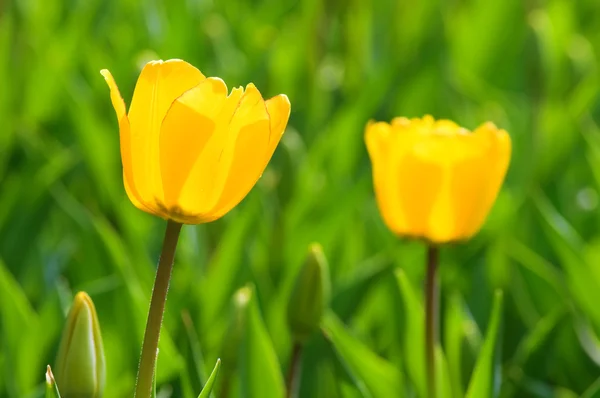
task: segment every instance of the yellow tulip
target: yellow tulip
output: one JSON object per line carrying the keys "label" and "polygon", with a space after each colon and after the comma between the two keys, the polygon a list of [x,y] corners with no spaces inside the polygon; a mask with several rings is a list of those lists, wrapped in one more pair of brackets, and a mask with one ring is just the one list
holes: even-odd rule
{"label": "yellow tulip", "polygon": [[111,100],[119,121],[121,154],[125,189],[130,200],[137,208],[152,214],[181,223],[196,224],[215,220],[227,213],[245,197],[263,173],[286,127],[290,111],[290,104],[286,95],[279,95],[265,101],[253,84],[233,89],[229,94],[226,84],[219,78],[205,77],[198,69],[181,60],[151,61],[143,69],[139,77],[128,113],[115,81],[108,70],[100,71],[110,88]]}
{"label": "yellow tulip", "polygon": [[430,115],[419,119],[395,118],[390,124],[382,122],[368,122],[365,133],[365,140],[372,163],[375,193],[380,212],[389,229],[400,236],[424,239],[434,243],[467,240],[479,231],[496,198],[505,176],[510,161],[511,143],[509,135],[491,123],[486,123],[471,132],[448,120],[434,120]]}

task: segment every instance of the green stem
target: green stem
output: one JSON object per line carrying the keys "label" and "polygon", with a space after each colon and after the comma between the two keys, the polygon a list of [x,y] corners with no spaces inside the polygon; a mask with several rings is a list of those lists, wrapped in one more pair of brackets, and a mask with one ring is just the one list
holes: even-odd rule
{"label": "green stem", "polygon": [[425,292],[426,297],[425,332],[427,383],[429,398],[436,398],[437,393],[436,388],[435,349],[438,338],[438,314],[439,288],[437,278],[437,273],[439,252],[437,247],[430,245],[427,252],[427,270]]}
{"label": "green stem", "polygon": [[294,395],[294,391],[299,381],[300,366],[300,362],[302,349],[302,344],[298,342],[295,342],[292,349],[292,354],[290,360],[290,365],[288,371],[286,383],[287,391],[287,398],[292,398]]}
{"label": "green stem", "polygon": [[154,373],[157,356],[159,338],[172,269],[175,252],[182,224],[169,220],[167,224],[162,250],[155,279],[147,322],[144,337],[139,365],[136,385],[135,398],[147,398],[151,397]]}

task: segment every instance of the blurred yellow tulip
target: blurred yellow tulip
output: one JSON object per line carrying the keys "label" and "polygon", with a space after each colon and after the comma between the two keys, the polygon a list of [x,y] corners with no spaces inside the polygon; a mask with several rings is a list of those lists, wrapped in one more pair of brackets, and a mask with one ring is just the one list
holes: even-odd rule
{"label": "blurred yellow tulip", "polygon": [[286,95],[279,95],[265,101],[253,84],[233,89],[230,94],[222,79],[211,77],[207,78],[197,69],[183,60],[151,61],[143,69],[139,77],[128,113],[115,81],[108,70],[100,71],[110,88],[112,103],[119,121],[121,154],[125,188],[129,198],[136,207],[149,213],[181,223],[196,224],[215,220],[227,213],[245,197],[263,173],[286,127],[290,112],[290,104]]}
{"label": "blurred yellow tulip", "polygon": [[496,198],[505,176],[510,161],[511,143],[509,135],[491,123],[485,123],[472,132],[460,127],[450,120],[435,121],[430,115],[419,119],[395,118],[390,124],[382,122],[368,122],[365,133],[365,140],[372,163],[374,184],[378,207],[387,226],[397,235],[425,239],[435,244],[468,239],[479,231]]}

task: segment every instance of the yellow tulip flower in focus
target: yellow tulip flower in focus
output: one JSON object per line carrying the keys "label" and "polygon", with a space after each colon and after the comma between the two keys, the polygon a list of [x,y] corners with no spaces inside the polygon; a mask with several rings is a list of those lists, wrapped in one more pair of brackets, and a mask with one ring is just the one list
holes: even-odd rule
{"label": "yellow tulip flower in focus", "polygon": [[419,119],[395,118],[391,123],[371,122],[366,127],[365,138],[373,169],[373,176],[377,203],[386,225],[397,235],[428,240],[434,244],[468,239],[479,231],[496,198],[505,176],[510,161],[511,141],[506,131],[499,129],[491,123],[486,123],[471,132],[447,120],[434,120],[430,115]]}
{"label": "yellow tulip flower in focus", "polygon": [[143,68],[136,86],[128,113],[115,81],[108,70],[101,71],[110,88],[111,100],[119,121],[121,154],[125,189],[132,203],[141,210],[179,223],[196,224],[215,220],[227,213],[245,197],[263,173],[286,127],[290,112],[290,104],[286,95],[279,95],[265,101],[256,87],[252,84],[234,89],[229,93],[226,84],[219,78],[206,77],[197,69],[183,60],[151,61]]}

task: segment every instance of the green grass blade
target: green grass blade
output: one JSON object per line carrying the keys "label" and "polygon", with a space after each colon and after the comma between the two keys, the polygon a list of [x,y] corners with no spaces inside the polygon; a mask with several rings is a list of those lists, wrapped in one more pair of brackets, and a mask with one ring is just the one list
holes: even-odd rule
{"label": "green grass blade", "polygon": [[405,329],[403,339],[403,343],[405,362],[405,366],[409,376],[414,384],[419,396],[426,396],[427,389],[425,377],[424,312],[421,302],[405,274],[401,269],[396,274],[402,300],[405,320]]}
{"label": "green grass blade", "polygon": [[600,397],[600,377],[599,377],[587,388],[581,396],[580,398],[595,398]]}
{"label": "green grass blade", "polygon": [[201,392],[198,398],[209,398],[213,388],[213,386],[218,375],[221,364],[221,360],[217,358],[217,361],[213,370]]}
{"label": "green grass blade", "polygon": [[241,397],[282,398],[285,394],[285,385],[276,353],[260,312],[254,289],[249,289],[249,297],[244,309],[246,322],[240,350],[241,367],[240,371]]}
{"label": "green grass blade", "polygon": [[[413,287],[403,270],[397,270],[396,277],[403,304],[404,313],[405,329],[402,343],[404,348],[403,353],[404,364],[419,396],[426,396],[427,390],[425,375],[424,309]],[[452,390],[451,375],[448,368],[448,363],[439,345],[436,349],[436,371],[439,376],[436,388],[439,397],[452,397]]]}
{"label": "green grass blade", "polygon": [[539,213],[544,231],[551,246],[560,260],[560,264],[567,276],[568,285],[571,293],[581,309],[590,317],[596,328],[600,330],[600,308],[597,304],[600,300],[600,291],[597,287],[600,283],[600,272],[595,264],[589,264],[585,255],[588,248],[579,234],[567,220],[555,208],[544,194],[538,193],[534,198],[534,203]]}
{"label": "green grass blade", "polygon": [[35,332],[41,329],[38,315],[33,309],[24,292],[19,284],[0,259],[0,338],[10,343],[1,345],[7,356],[7,360],[11,365],[5,369],[7,374],[3,375],[7,380],[9,390],[16,396],[23,396],[37,384],[35,374],[43,359],[39,356],[40,341],[31,339]]}
{"label": "green grass blade", "polygon": [[448,298],[445,311],[444,334],[444,346],[446,350],[449,365],[449,369],[453,394],[454,397],[463,397],[464,393],[462,385],[462,357],[464,330],[463,302],[458,293],[454,293]]}
{"label": "green grass blade", "polygon": [[322,322],[323,331],[334,347],[339,358],[353,377],[357,386],[366,396],[374,398],[399,397],[404,395],[403,379],[400,371],[389,362],[378,356],[360,341],[351,335],[334,313],[328,312]]}
{"label": "green grass blade", "polygon": [[494,367],[497,359],[495,354],[501,319],[503,296],[502,291],[496,291],[493,302],[492,311],[483,345],[479,354],[469,385],[466,396],[468,398],[483,398],[495,396],[495,371]]}

